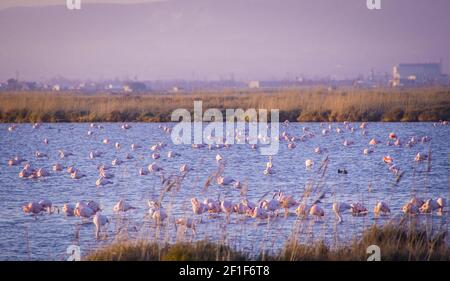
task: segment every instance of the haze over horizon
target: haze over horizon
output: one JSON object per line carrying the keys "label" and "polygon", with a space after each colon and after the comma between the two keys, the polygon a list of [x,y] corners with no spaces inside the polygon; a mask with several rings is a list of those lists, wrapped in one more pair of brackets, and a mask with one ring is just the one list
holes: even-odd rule
{"label": "haze over horizon", "polygon": [[134,1],[126,5],[116,5],[127,1],[119,0],[82,0],[82,10],[66,10],[65,1],[44,0],[37,7],[29,0],[0,2],[0,81],[15,77],[16,70],[23,80],[43,80],[58,76],[74,79],[119,79],[136,77],[141,80],[198,79],[226,79],[232,77],[238,80],[295,78],[299,76],[312,77],[352,78],[360,74],[367,75],[373,67],[376,72],[389,73],[394,64],[412,62],[437,62],[443,58],[444,73],[450,73],[450,0],[400,0],[382,1],[382,10],[367,10],[365,0],[196,0]]}

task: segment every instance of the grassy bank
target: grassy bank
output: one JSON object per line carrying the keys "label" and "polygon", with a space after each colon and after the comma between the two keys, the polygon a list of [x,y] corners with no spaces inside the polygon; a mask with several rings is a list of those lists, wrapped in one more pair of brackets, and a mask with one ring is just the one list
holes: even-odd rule
{"label": "grassy bank", "polygon": [[297,261],[320,260],[326,261],[343,260],[365,261],[369,255],[366,251],[368,246],[373,245],[380,246],[381,260],[445,260],[450,261],[450,249],[446,242],[446,232],[442,232],[431,235],[425,230],[410,226],[406,228],[406,224],[396,225],[391,224],[380,228],[375,226],[366,230],[361,239],[355,241],[350,245],[337,248],[329,248],[323,241],[312,245],[301,245],[293,241],[287,242],[279,254],[260,254],[256,256],[236,250],[224,245],[203,241],[192,243],[178,243],[171,245],[161,245],[141,241],[133,242],[117,242],[88,254],[84,260],[97,261],[128,261],[132,260],[161,261],[218,261],[229,260],[233,261],[240,260],[278,260]]}
{"label": "grassy bank", "polygon": [[89,94],[91,95],[66,92],[0,92],[0,122],[98,122],[102,121],[111,122],[129,122],[136,121],[147,122],[170,121],[171,112],[178,108],[185,108],[192,111],[194,100],[203,100],[203,109],[212,108],[224,109],[229,108],[249,108],[280,109],[280,121],[288,120],[293,121],[376,121],[392,122],[397,121],[408,122],[450,120],[450,89],[446,88],[396,89],[377,89],[369,90],[353,89],[329,91],[323,88],[314,89],[248,92],[233,91],[172,94],[150,93],[123,95],[114,95],[105,93]]}

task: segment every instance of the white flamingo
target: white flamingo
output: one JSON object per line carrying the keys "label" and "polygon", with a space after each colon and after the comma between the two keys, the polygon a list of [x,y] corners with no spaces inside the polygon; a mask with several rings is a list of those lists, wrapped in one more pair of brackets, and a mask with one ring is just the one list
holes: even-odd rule
{"label": "white flamingo", "polygon": [[217,182],[217,184],[225,186],[230,185],[231,185],[235,182],[237,181],[233,179],[233,178],[225,176],[226,177],[220,176],[218,176],[216,180]]}
{"label": "white flamingo", "polygon": [[175,220],[175,226],[179,225],[183,226],[184,230],[184,233],[186,233],[187,229],[190,228],[195,236],[196,234],[196,223],[194,219],[190,218],[180,218]]}
{"label": "white flamingo", "polygon": [[162,170],[164,170],[155,163],[153,163],[148,166],[148,171],[151,172],[157,172]]}
{"label": "white flamingo", "polygon": [[112,182],[107,179],[103,177],[101,177],[97,179],[96,182],[96,186],[103,186],[108,184],[112,184]]}
{"label": "white flamingo", "polygon": [[123,200],[119,200],[113,208],[114,211],[117,212],[126,212],[130,210],[135,209],[135,207],[134,207],[125,201]]}
{"label": "white flamingo", "polygon": [[185,164],[181,166],[179,170],[181,171],[179,172],[185,173],[189,171],[190,171],[190,169],[188,165]]}
{"label": "white flamingo", "polygon": [[93,222],[95,226],[95,236],[97,239],[101,237],[100,236],[101,228],[109,223],[109,219],[104,215],[103,215],[99,212],[97,212],[93,218]]}
{"label": "white flamingo", "polygon": [[121,160],[117,158],[116,158],[112,160],[112,164],[113,166],[117,166],[121,164],[122,164],[122,160]]}
{"label": "white flamingo", "polygon": [[349,204],[344,202],[340,203],[335,202],[332,207],[333,211],[338,219],[338,223],[344,222],[343,221],[342,216],[341,214],[346,211],[352,209],[352,206]]}

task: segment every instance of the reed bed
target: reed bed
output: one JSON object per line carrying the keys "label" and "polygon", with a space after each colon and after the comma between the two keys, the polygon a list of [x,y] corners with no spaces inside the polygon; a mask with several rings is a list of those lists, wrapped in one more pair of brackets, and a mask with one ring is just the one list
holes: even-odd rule
{"label": "reed bed", "polygon": [[418,261],[439,260],[450,261],[450,249],[446,243],[447,232],[441,232],[431,235],[420,227],[407,227],[408,223],[404,222],[400,224],[389,224],[382,227],[373,226],[365,231],[361,239],[354,241],[351,245],[334,248],[327,246],[324,242],[320,241],[310,245],[293,242],[287,242],[283,249],[278,253],[273,255],[262,253],[256,255],[236,250],[220,243],[203,240],[191,243],[182,242],[162,245],[155,242],[141,241],[121,241],[93,251],[83,258],[86,260],[93,261],[214,261],[247,261],[251,260],[262,261],[266,260],[285,261],[312,261],[316,260],[325,261],[365,261],[369,256],[366,251],[368,246],[375,245],[380,247],[381,260],[392,261]]}
{"label": "reed bed", "polygon": [[252,91],[225,90],[218,92],[166,93],[114,94],[107,93],[85,94],[73,92],[6,92],[0,93],[0,122],[6,123],[13,122],[129,122],[137,121],[144,122],[159,122],[170,121],[172,111],[178,108],[185,108],[193,112],[193,102],[200,99],[203,103],[203,109],[216,108],[223,110],[230,108],[235,109],[239,108],[246,109],[251,108],[280,109],[280,122],[285,120],[306,122],[317,121],[333,122],[350,121],[377,121],[392,122],[396,121],[407,122],[448,120],[450,116],[450,88],[384,89],[372,89],[368,90],[352,88],[332,91],[320,87],[306,89],[290,89],[275,91],[268,91],[264,90]]}

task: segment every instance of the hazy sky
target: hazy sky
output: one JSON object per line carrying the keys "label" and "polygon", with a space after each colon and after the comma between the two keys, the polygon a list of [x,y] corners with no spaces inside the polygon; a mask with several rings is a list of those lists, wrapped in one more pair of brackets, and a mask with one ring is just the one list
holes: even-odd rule
{"label": "hazy sky", "polygon": [[[8,8],[13,7],[29,7],[38,6],[59,5],[64,4],[67,0],[0,0],[0,9]],[[81,0],[82,4],[101,3],[108,3],[123,4],[151,2],[160,1],[165,1],[163,0]]]}
{"label": "hazy sky", "polygon": [[[149,80],[164,79],[214,79],[234,77],[241,80],[294,78],[298,76],[352,78],[359,74],[369,75],[371,67],[377,72],[390,72],[393,65],[406,62],[426,62],[443,60],[445,72],[450,73],[450,0],[381,0],[383,9],[375,11],[366,9],[366,0],[176,0],[154,1],[82,0],[82,11],[70,11],[66,9],[64,0],[0,0],[0,81],[15,76],[16,70],[22,79],[43,80],[60,75],[68,78],[95,79],[134,78]],[[112,5],[108,3],[125,3],[140,2],[136,4]],[[33,6],[33,2],[39,3],[39,7]]]}

